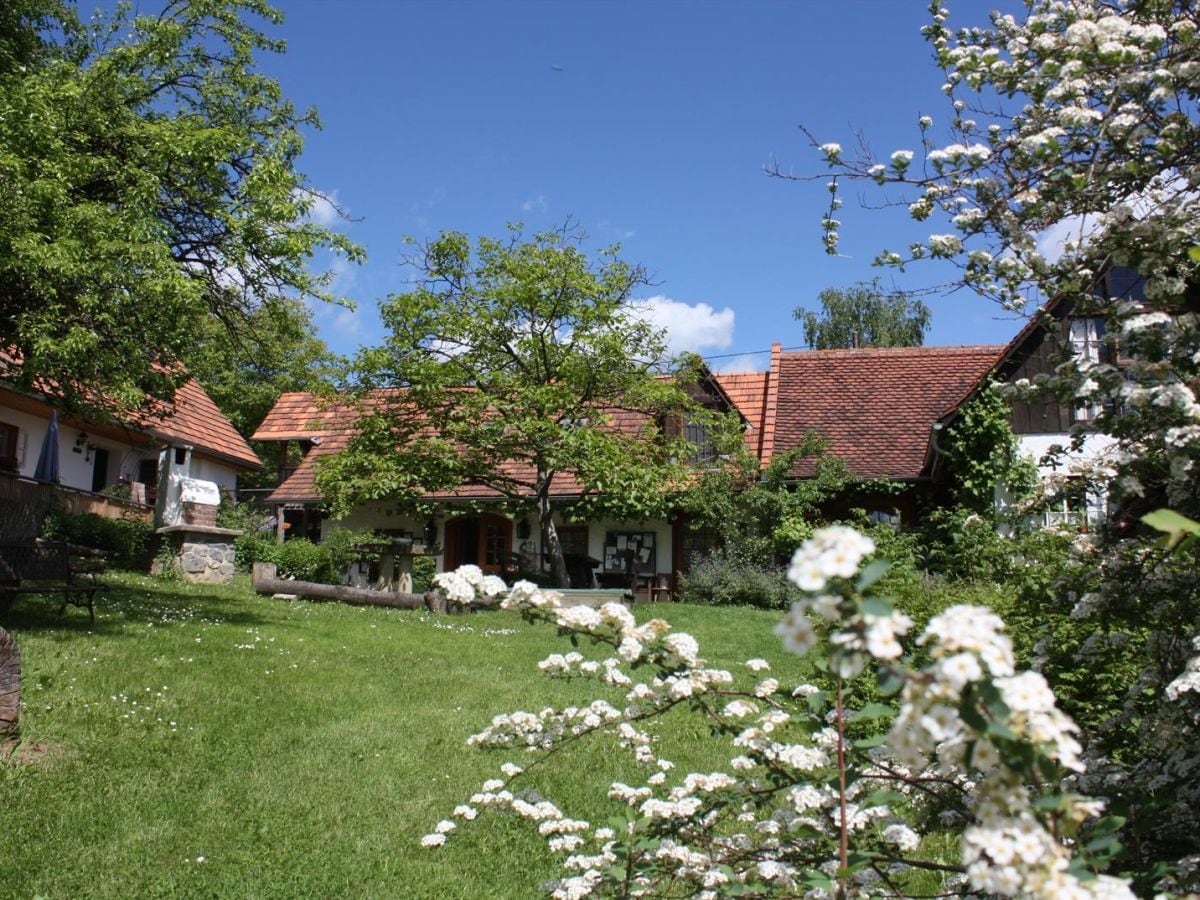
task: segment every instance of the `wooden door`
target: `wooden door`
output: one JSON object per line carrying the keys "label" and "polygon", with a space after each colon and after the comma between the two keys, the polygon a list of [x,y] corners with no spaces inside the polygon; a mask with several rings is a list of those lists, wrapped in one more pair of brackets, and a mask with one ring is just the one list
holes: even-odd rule
{"label": "wooden door", "polygon": [[477,517],[463,517],[447,521],[445,528],[444,553],[444,569],[449,572],[462,565],[473,564],[490,573],[499,573],[505,568],[512,551],[513,524],[511,520],[495,514],[487,514]]}

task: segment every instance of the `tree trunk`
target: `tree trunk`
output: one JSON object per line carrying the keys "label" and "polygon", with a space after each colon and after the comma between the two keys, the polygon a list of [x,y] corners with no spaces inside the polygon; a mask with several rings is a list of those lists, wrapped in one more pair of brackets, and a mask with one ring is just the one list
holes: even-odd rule
{"label": "tree trunk", "polygon": [[549,486],[539,474],[537,496],[537,508],[542,540],[543,551],[550,561],[551,573],[556,587],[567,588],[571,586],[561,546],[553,520],[553,511],[549,496]]}
{"label": "tree trunk", "polygon": [[12,737],[17,733],[20,703],[20,653],[15,639],[4,629],[0,627],[0,739]]}

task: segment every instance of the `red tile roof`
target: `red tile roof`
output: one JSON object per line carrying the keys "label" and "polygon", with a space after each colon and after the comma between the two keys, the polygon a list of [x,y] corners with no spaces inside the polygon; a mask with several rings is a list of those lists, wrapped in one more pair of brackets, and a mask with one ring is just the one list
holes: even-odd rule
{"label": "red tile roof", "polygon": [[[746,439],[764,460],[800,445],[809,429],[823,434],[830,441],[828,451],[842,457],[855,475],[862,477],[913,478],[921,477],[932,424],[955,406],[999,358],[1000,346],[935,347],[785,352],[775,345],[770,372],[718,374],[714,379],[751,425]],[[259,440],[319,440],[288,479],[268,498],[270,502],[307,502],[319,499],[315,477],[316,461],[347,446],[358,410],[345,402],[322,400],[310,394],[292,393],[283,395],[253,437]],[[430,499],[483,499],[500,497],[496,490],[480,485],[466,485],[452,492],[430,495]],[[612,410],[616,429],[631,434],[644,422],[639,416]],[[583,488],[573,475],[559,475],[554,493],[564,496],[578,495]],[[522,463],[513,462],[508,475],[529,476]],[[794,473],[800,477],[809,474],[803,466]]]}
{"label": "red tile roof", "polygon": [[[193,378],[178,388],[172,402],[154,402],[145,411],[117,416],[119,426],[161,439],[191,445],[201,453],[221,459],[243,468],[261,468],[262,462],[198,383]],[[21,357],[11,349],[0,348],[0,377],[21,366]],[[34,389],[51,402],[60,393],[53,384],[39,380]]]}
{"label": "red tile roof", "polygon": [[[1003,346],[986,345],[954,347],[878,348],[847,350],[774,352],[767,408],[774,416],[773,434],[769,424],[763,459],[799,446],[810,429],[829,440],[827,451],[842,458],[857,477],[911,479],[922,476],[932,424],[953,408],[999,358]],[[801,465],[794,474],[810,475],[811,465]]]}
{"label": "red tile roof", "polygon": [[748,373],[718,373],[714,377],[718,384],[746,419],[749,427],[746,433],[746,439],[749,450],[760,454],[763,435],[764,416],[769,372],[750,372]]}
{"label": "red tile roof", "polygon": [[[284,393],[252,437],[256,440],[316,440],[299,465],[267,499],[272,503],[295,503],[312,501],[321,498],[316,482],[316,469],[319,459],[345,448],[353,434],[356,420],[362,411],[377,408],[387,401],[394,402],[404,396],[401,390],[387,390],[366,398],[360,407],[344,401],[303,393]],[[451,491],[427,494],[428,499],[500,499],[503,495],[492,487],[479,484],[465,484]],[[606,409],[610,429],[625,434],[635,434],[644,427],[647,418],[642,414],[620,409]],[[568,497],[579,496],[585,491],[581,482],[572,473],[557,473],[554,482],[554,495]],[[530,462],[515,460],[503,467],[503,475],[532,484],[535,470]]]}
{"label": "red tile roof", "polygon": [[195,379],[189,380],[176,391],[173,404],[165,404],[159,415],[138,416],[133,424],[138,428],[161,438],[192,445],[200,452],[215,456],[244,467],[261,467],[263,463]]}

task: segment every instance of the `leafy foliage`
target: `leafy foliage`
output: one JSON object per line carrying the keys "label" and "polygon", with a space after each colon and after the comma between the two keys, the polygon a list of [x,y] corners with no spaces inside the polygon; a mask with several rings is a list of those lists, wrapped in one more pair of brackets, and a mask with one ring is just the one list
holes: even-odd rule
{"label": "leafy foliage", "polygon": [[[758,458],[746,449],[740,431],[727,429],[721,433],[722,464],[705,468],[679,499],[680,508],[688,517],[689,528],[714,532],[728,560],[741,560],[760,567],[778,564],[823,520],[822,506],[839,495],[850,482],[850,475],[841,458],[824,453],[826,440],[812,432],[793,450],[774,456],[761,472]],[[803,466],[811,470],[811,477],[797,478],[794,473]]]}
{"label": "leafy foliage", "polygon": [[931,314],[928,308],[920,299],[900,291],[885,292],[878,277],[869,282],[861,282],[849,288],[826,288],[817,295],[822,307],[820,313],[798,306],[792,316],[803,323],[806,345],[817,350],[859,347],[894,347],[921,346],[929,327]]}
{"label": "leafy foliage", "polygon": [[690,446],[671,425],[706,416],[684,385],[697,377],[694,365],[684,365],[678,378],[665,378],[663,336],[630,306],[631,291],[644,280],[642,270],[617,259],[615,248],[601,251],[596,264],[581,250],[583,235],[568,227],[533,235],[528,241],[514,225],[508,239],[481,238],[473,250],[466,236],[449,231],[419,249],[411,261],[419,280],[412,291],[392,296],[380,306],[389,335],[383,346],[363,352],[356,366],[365,393],[358,433],[345,452],[324,458],[318,476],[323,496],[338,515],[367,500],[418,501],[425,493],[479,484],[536,513],[544,546],[559,585],[568,583],[554,521],[556,484],[575,477],[585,498],[574,505],[576,515],[606,513],[618,518],[647,518],[665,512],[669,487],[683,483]]}
{"label": "leafy foliage", "polygon": [[318,543],[302,538],[293,538],[278,544],[273,535],[261,532],[251,532],[235,538],[235,564],[248,569],[255,562],[274,563],[279,578],[327,584],[342,584],[346,569],[353,563],[378,558],[378,553],[364,547],[377,539],[373,532],[338,529]]}
{"label": "leafy foliage", "polygon": [[769,564],[760,564],[717,550],[711,554],[693,559],[688,572],[682,578],[680,584],[680,598],[683,602],[719,606],[750,606],[768,609],[784,610],[795,597],[795,590],[788,585],[785,567]]}
{"label": "leafy foliage", "polygon": [[198,381],[239,433],[249,438],[282,393],[293,391],[322,392],[328,388],[345,363],[315,336],[311,314],[303,304],[290,298],[280,298],[277,302],[248,311],[235,335],[216,318],[202,319],[181,357],[189,373]]}
{"label": "leafy foliage", "polygon": [[41,537],[53,540],[63,540],[70,543],[103,551],[109,554],[111,564],[116,567],[138,571],[146,570],[155,551],[157,540],[153,524],[134,518],[112,519],[89,513],[79,515],[56,509],[48,515],[42,524]]}
{"label": "leafy foliage", "polygon": [[1011,426],[1011,409],[995,385],[978,392],[961,410],[940,441],[940,448],[947,462],[948,478],[952,486],[954,501],[963,508],[992,519],[997,511],[997,491],[1002,490],[1015,501],[1030,493],[1037,482],[1036,465],[1020,454],[1019,446]]}
{"label": "leafy foliage", "polygon": [[845,157],[839,143],[814,141],[832,172],[831,207],[822,224],[826,248],[836,253],[841,226],[834,218],[843,181],[884,186],[917,222],[930,221],[932,233],[902,250],[883,250],[876,263],[903,268],[918,260],[943,259],[957,267],[959,285],[1018,311],[1035,298],[1048,298],[1074,316],[1104,320],[1104,353],[1062,352],[1057,370],[1014,385],[1013,393],[1025,399],[1053,394],[1063,402],[1100,411],[1095,420],[1075,426],[1075,447],[1097,432],[1113,439],[1103,459],[1079,473],[1117,509],[1073,593],[1065,578],[1054,603],[1043,606],[1046,666],[1083,713],[1089,757],[1096,761],[1094,787],[1128,812],[1121,823],[1142,890],[1195,891],[1200,840],[1194,757],[1186,750],[1200,740],[1190,694],[1173,690],[1200,635],[1197,570],[1157,546],[1157,537],[1141,527],[1142,515],[1166,504],[1187,518],[1200,516],[1195,472],[1200,456],[1200,253],[1200,172],[1194,152],[1200,141],[1200,9],[1183,1],[1113,3],[1097,0],[1032,0],[1022,16],[993,15],[990,26],[952,29],[950,9],[934,2],[925,32],[943,74],[950,107],[946,140],[935,140],[931,115],[919,118],[919,150],[901,149],[877,160],[862,139],[858,158]]}
{"label": "leafy foliage", "polygon": [[362,253],[354,244],[306,216],[320,196],[296,169],[303,129],[319,124],[314,112],[295,110],[276,82],[256,69],[256,56],[283,49],[251,21],[277,24],[282,17],[262,0],[202,0],[164,4],[158,14],[141,14],[126,4],[85,24],[58,0],[16,0],[5,4],[0,26],[0,218],[0,345],[20,354],[20,371],[6,374],[24,388],[51,382],[68,405],[98,415],[142,406],[147,391],[160,398],[170,397],[195,334],[214,319],[234,334],[251,341],[256,311],[285,308],[297,297],[329,298],[329,278],[307,269],[315,253],[325,249],[357,260]]}

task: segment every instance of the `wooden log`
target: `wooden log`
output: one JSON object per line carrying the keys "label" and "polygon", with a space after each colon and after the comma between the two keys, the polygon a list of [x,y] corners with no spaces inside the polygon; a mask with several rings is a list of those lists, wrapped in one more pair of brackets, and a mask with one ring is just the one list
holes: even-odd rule
{"label": "wooden log", "polygon": [[15,639],[4,629],[0,627],[0,738],[10,738],[17,733],[19,722],[20,696],[20,653]]}
{"label": "wooden log", "polygon": [[261,594],[282,594],[293,595],[316,601],[336,601],[352,605],[358,605],[405,609],[417,609],[427,605],[426,595],[371,590],[344,586],[312,583],[275,578],[276,567],[271,564],[254,563],[252,577],[254,590]]}

